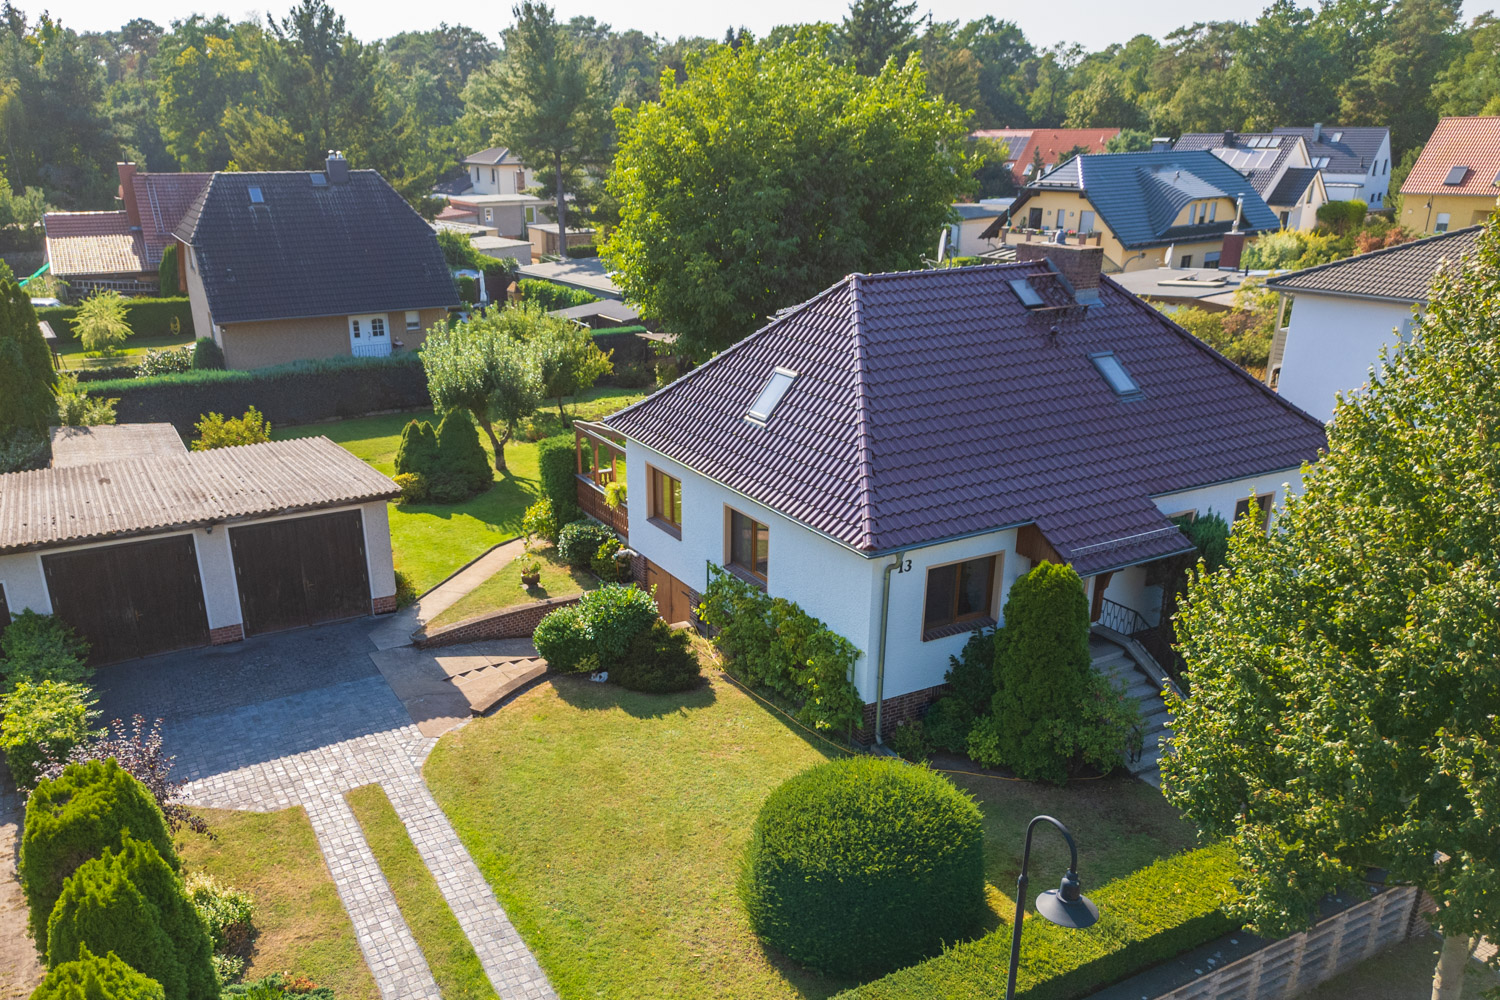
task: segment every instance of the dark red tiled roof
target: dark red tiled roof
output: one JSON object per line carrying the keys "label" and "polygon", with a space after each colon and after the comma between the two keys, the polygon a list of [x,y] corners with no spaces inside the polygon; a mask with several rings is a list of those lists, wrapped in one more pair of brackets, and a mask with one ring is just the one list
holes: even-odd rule
{"label": "dark red tiled roof", "polygon": [[152,268],[160,265],[163,249],[175,241],[174,231],[211,179],[212,173],[136,173],[132,179],[135,198],[140,215],[145,257]]}
{"label": "dark red tiled roof", "polygon": [[[1105,277],[1099,304],[1084,312],[1027,312],[1008,282],[1031,275],[1040,287],[1052,281],[1043,262],[848,277],[666,388],[606,420],[627,436],[861,552],[878,553],[1033,521],[1085,576],[1183,549],[1183,541],[1149,499],[1154,496],[1297,467],[1325,446],[1324,427]],[[749,423],[744,414],[777,366],[799,373],[765,427]],[[1136,398],[1119,398],[1099,373],[1090,355],[1111,351],[1143,390]]]}

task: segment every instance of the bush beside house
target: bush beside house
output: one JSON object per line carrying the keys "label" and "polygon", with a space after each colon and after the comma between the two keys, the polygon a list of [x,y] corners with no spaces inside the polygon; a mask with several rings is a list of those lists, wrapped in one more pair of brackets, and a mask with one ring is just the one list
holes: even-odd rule
{"label": "bush beside house", "polygon": [[633,586],[607,585],[593,591],[585,592],[577,603],[549,613],[537,626],[533,635],[533,643],[550,668],[564,673],[600,670],[613,671],[628,653],[635,638],[650,629],[659,618],[654,596]]}
{"label": "bush beside house", "polygon": [[577,502],[577,461],[574,438],[567,435],[559,435],[555,437],[543,439],[538,445],[539,474],[542,494],[551,502],[558,526],[562,526],[581,519],[582,513]]}

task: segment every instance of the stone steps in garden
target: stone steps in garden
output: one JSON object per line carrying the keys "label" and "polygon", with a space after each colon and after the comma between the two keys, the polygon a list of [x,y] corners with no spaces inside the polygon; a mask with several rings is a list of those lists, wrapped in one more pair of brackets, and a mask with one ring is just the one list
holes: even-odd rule
{"label": "stone steps in garden", "polygon": [[1171,716],[1157,686],[1135,661],[1125,647],[1098,636],[1093,636],[1090,641],[1093,668],[1108,677],[1127,697],[1139,702],[1142,724],[1142,749],[1138,760],[1127,763],[1127,770],[1154,787],[1160,787],[1159,763],[1163,754],[1170,751],[1170,728]]}

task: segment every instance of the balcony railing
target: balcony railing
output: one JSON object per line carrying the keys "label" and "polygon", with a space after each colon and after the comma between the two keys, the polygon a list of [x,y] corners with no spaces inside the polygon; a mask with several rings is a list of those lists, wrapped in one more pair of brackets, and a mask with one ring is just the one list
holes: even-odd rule
{"label": "balcony railing", "polygon": [[[1001,241],[1008,244],[1044,242],[1045,243],[1059,242],[1059,231],[1055,229],[1042,229],[1015,226],[1002,229],[999,234]],[[1098,231],[1081,232],[1075,231],[1067,231],[1062,233],[1060,241],[1067,245],[1081,246],[1102,244],[1102,233]]]}

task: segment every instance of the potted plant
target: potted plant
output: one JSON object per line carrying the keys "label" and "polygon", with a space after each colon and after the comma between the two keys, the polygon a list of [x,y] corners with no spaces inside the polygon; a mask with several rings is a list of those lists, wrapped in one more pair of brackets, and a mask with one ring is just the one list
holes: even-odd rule
{"label": "potted plant", "polygon": [[539,561],[533,559],[521,567],[521,583],[528,591],[535,588],[540,584],[541,569]]}

